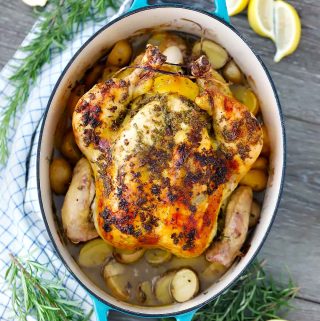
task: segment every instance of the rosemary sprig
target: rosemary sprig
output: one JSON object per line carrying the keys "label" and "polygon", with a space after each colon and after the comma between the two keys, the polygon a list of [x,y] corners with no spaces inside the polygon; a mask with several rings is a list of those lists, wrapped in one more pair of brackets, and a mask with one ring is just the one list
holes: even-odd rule
{"label": "rosemary sprig", "polygon": [[[271,277],[267,275],[263,268],[264,263],[259,263],[257,260],[238,281],[235,285],[196,313],[193,321],[264,321],[272,319],[280,319],[279,314],[283,309],[287,309],[291,307],[289,301],[294,298],[298,290],[290,279],[286,285],[277,284]],[[167,318],[162,321],[169,321]]]}
{"label": "rosemary sprig", "polygon": [[12,288],[12,304],[14,312],[18,320],[25,321],[29,315],[33,316],[40,321],[59,321],[74,320],[81,321],[88,320],[93,312],[86,316],[80,307],[79,303],[68,299],[66,291],[61,282],[57,281],[53,278],[50,279],[40,276],[44,274],[53,276],[45,267],[34,261],[28,259],[23,260],[11,254],[10,253],[11,263],[5,275],[6,280]]}
{"label": "rosemary sprig", "polygon": [[36,12],[39,18],[36,37],[28,44],[20,49],[28,55],[20,61],[14,73],[9,79],[14,88],[13,92],[8,99],[7,106],[0,112],[0,163],[5,163],[8,155],[8,147],[7,145],[8,131],[17,111],[21,109],[29,94],[30,88],[34,83],[42,66],[49,61],[53,52],[57,52],[63,49],[66,41],[71,40],[74,34],[83,24],[89,20],[99,21],[105,17],[106,10],[110,7],[115,9],[119,7],[120,0],[50,0],[47,5],[48,9]]}

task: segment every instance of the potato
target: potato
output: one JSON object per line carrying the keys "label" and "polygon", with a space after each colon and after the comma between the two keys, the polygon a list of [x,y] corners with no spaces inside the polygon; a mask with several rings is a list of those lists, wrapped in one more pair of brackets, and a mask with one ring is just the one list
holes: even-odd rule
{"label": "potato", "polygon": [[74,164],[81,158],[82,154],[77,145],[75,141],[74,135],[72,130],[73,129],[69,130],[65,136],[60,149],[61,153],[73,164]]}
{"label": "potato", "polygon": [[233,60],[230,60],[224,67],[222,71],[223,75],[228,81],[238,84],[242,83],[243,79],[243,75],[240,69]]}
{"label": "potato", "polygon": [[241,85],[231,85],[230,88],[235,98],[247,107],[252,114],[256,116],[259,111],[260,107],[259,106],[259,102],[256,96],[252,90],[251,89]]}
{"label": "potato", "polygon": [[165,250],[159,249],[149,249],[151,250],[147,250],[145,254],[145,258],[148,263],[155,266],[160,265],[167,262],[172,258],[172,254],[169,252]]}
{"label": "potato", "polygon": [[193,47],[192,52],[194,56],[199,57],[203,53],[207,56],[212,68],[217,69],[219,69],[223,67],[226,63],[228,59],[228,54],[226,50],[219,45],[212,41],[208,40],[203,40],[202,45],[201,42],[196,42],[194,46]]}
{"label": "potato", "polygon": [[114,46],[109,54],[107,59],[107,63],[114,66],[121,67],[128,65],[131,59],[132,53],[132,48],[130,43],[126,40],[119,40]]}
{"label": "potato", "polygon": [[212,243],[212,244],[206,253],[206,259],[212,263],[218,263],[227,268],[231,266],[236,257],[238,256],[247,236],[250,212],[252,203],[253,193],[251,188],[246,186],[239,186],[231,195],[226,209],[225,226],[223,232],[223,237],[222,239]]}
{"label": "potato", "polygon": [[193,298],[199,292],[200,284],[197,274],[192,270],[188,268],[183,268],[176,272],[171,282],[170,287],[171,294],[175,301],[180,303],[185,302]]}
{"label": "potato", "polygon": [[155,92],[159,93],[163,93],[172,92],[177,93],[190,99],[190,100],[194,100],[195,98],[199,93],[199,88],[197,84],[193,82],[189,79],[185,77],[179,76],[165,75],[161,75],[154,80],[154,85],[153,87]]}
{"label": "potato", "polygon": [[171,282],[173,278],[175,275],[176,271],[168,271],[159,278],[157,279],[155,284],[154,291],[156,297],[159,302],[163,304],[163,305],[172,303],[173,301],[172,295],[170,289]]}
{"label": "potato", "polygon": [[152,286],[151,282],[147,281],[142,281],[138,286],[138,291],[137,298],[140,303],[144,303],[145,305],[149,305],[153,303],[154,296],[152,290]]}
{"label": "potato", "polygon": [[103,276],[107,287],[111,290],[114,296],[121,300],[127,301],[130,298],[131,286],[126,276],[126,271],[124,266],[112,259],[108,263],[104,268],[103,272]]}
{"label": "potato", "polygon": [[88,267],[93,267],[97,266],[101,264],[107,259],[109,255],[112,255],[112,250],[113,250],[112,246],[105,242],[104,240],[100,239],[97,239],[90,241],[84,245],[81,249],[79,254],[78,261],[81,266]]}
{"label": "potato", "polygon": [[142,249],[128,250],[115,248],[113,252],[113,255],[116,260],[121,263],[128,264],[133,263],[137,261],[143,256],[145,251],[146,250]]}
{"label": "potato", "polygon": [[258,222],[260,218],[261,211],[261,207],[259,203],[257,201],[253,200],[251,207],[249,221],[249,227],[251,228],[257,225]]}
{"label": "potato", "polygon": [[253,164],[251,168],[252,169],[258,169],[267,171],[268,169],[268,161],[267,159],[263,157],[259,157]]}
{"label": "potato", "polygon": [[65,159],[61,158],[55,158],[50,165],[49,173],[50,179],[50,184],[53,191],[57,194],[65,194],[67,191],[70,182],[72,177],[72,169],[70,165]]}
{"label": "potato", "polygon": [[265,125],[262,125],[263,137],[263,145],[261,153],[262,155],[267,156],[270,154],[270,149],[271,151],[270,145],[270,141],[267,129]]}
{"label": "potato", "polygon": [[256,192],[262,191],[266,188],[268,179],[268,177],[265,171],[256,169],[252,169],[240,180],[240,185],[244,185],[249,186]]}
{"label": "potato", "polygon": [[61,216],[63,228],[64,231],[69,240],[74,243],[85,242],[98,237],[98,234],[92,220],[92,208],[95,204],[94,200],[95,194],[95,186],[91,166],[88,160],[83,157],[77,163],[74,169],[72,179],[64,200],[61,212]]}
{"label": "potato", "polygon": [[214,281],[221,277],[226,271],[227,268],[223,265],[217,262],[213,262],[215,263],[211,263],[208,267],[207,266],[201,274],[201,276],[205,278],[207,280]]}
{"label": "potato", "polygon": [[83,84],[79,84],[71,91],[67,104],[67,108],[69,117],[72,118],[73,113],[76,106],[79,100],[85,93],[85,85]]}
{"label": "potato", "polygon": [[103,72],[104,65],[100,63],[96,64],[86,73],[86,74],[84,78],[84,82],[86,86],[87,89],[90,89],[97,83]]}

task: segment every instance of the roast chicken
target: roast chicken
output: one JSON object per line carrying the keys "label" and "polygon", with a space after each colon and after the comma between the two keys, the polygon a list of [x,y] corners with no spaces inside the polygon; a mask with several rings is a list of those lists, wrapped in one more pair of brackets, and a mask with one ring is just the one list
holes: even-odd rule
{"label": "roast chicken", "polygon": [[[235,188],[257,158],[262,148],[262,132],[258,121],[244,106],[221,89],[221,84],[214,78],[214,71],[204,55],[191,63],[192,80],[178,73],[168,73],[164,75],[158,70],[166,70],[166,57],[156,46],[148,45],[137,67],[127,76],[122,79],[114,78],[96,85],[80,99],[74,111],[72,123],[77,144],[91,165],[95,183],[95,196],[92,216],[95,227],[100,237],[117,248],[127,249],[146,248],[161,248],[181,257],[196,257],[203,253],[210,244],[217,232],[217,220],[221,205]],[[163,81],[170,85],[162,87],[158,85]]]}

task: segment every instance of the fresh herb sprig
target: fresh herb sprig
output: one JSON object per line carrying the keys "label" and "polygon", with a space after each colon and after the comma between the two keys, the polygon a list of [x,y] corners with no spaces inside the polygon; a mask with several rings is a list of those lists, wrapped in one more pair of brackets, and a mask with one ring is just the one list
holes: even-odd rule
{"label": "fresh herb sprig", "polygon": [[19,62],[14,73],[9,79],[14,88],[14,90],[8,98],[7,106],[0,112],[0,163],[5,163],[8,155],[8,148],[7,141],[9,128],[15,116],[17,111],[21,110],[23,104],[27,99],[29,94],[30,88],[34,83],[42,66],[50,60],[52,52],[63,49],[66,42],[72,38],[74,34],[83,24],[89,20],[99,21],[104,18],[107,8],[118,9],[121,0],[50,0],[45,10],[35,12],[39,17],[39,22],[35,38],[27,45],[19,49],[26,53],[26,57]]}
{"label": "fresh herb sprig", "polygon": [[[68,297],[65,288],[44,266],[34,261],[27,259],[23,260],[11,254],[10,253],[11,264],[6,273],[5,278],[12,289],[12,304],[14,312],[17,318],[22,321],[26,321],[29,315],[33,316],[40,321],[64,321],[69,320],[80,321],[88,320],[92,312],[87,316],[81,308],[79,302],[72,301]],[[51,278],[44,278],[43,274],[51,275]]]}
{"label": "fresh herb sprig", "polygon": [[[244,275],[237,281],[235,285],[196,313],[193,321],[264,321],[272,319],[280,319],[279,314],[282,310],[290,308],[290,301],[297,294],[298,289],[290,279],[286,285],[276,283],[271,277],[267,275],[263,267],[265,263],[260,263],[257,261],[250,266],[250,267]],[[163,321],[169,321],[169,319],[163,319]]]}

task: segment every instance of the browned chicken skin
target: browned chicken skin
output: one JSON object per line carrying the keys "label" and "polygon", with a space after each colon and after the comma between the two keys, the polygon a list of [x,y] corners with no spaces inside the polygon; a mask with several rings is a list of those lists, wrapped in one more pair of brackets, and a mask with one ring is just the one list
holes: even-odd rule
{"label": "browned chicken skin", "polygon": [[[149,45],[139,67],[123,80],[113,79],[96,85],[80,99],[73,115],[73,128],[77,143],[84,154],[91,163],[95,179],[96,191],[94,220],[97,231],[102,238],[116,247],[130,249],[141,247],[151,247],[164,248],[178,256],[191,257],[200,255],[209,245],[216,233],[218,215],[221,203],[235,188],[260,153],[262,145],[262,132],[258,122],[245,106],[232,98],[222,94],[212,78],[211,68],[205,59],[201,58],[193,64],[192,70],[200,90],[198,97],[193,101],[179,94],[179,90],[160,94],[154,92],[153,85],[154,79],[160,74],[155,70],[160,68],[166,59],[157,48]],[[183,77],[178,74],[171,77]]]}

